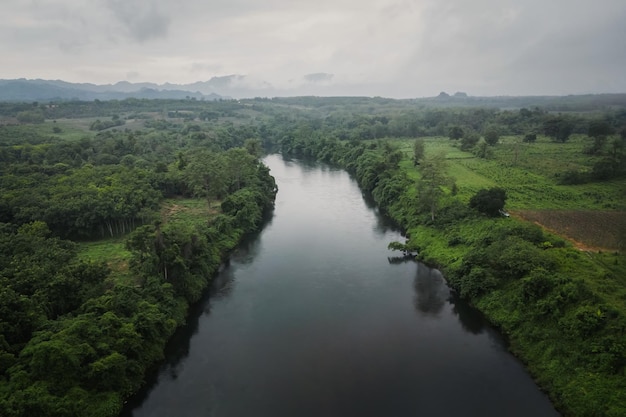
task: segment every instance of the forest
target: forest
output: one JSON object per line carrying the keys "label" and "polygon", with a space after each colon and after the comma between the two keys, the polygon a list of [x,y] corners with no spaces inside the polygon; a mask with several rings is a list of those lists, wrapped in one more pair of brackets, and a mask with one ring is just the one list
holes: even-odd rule
{"label": "forest", "polygon": [[164,346],[177,327],[184,323],[189,306],[200,298],[217,268],[245,235],[258,230],[272,207],[277,187],[260,158],[265,151],[318,160],[347,169],[379,207],[406,232],[406,242],[390,242],[390,248],[417,254],[418,260],[442,269],[450,286],[498,327],[515,353],[565,416],[623,416],[626,412],[626,104],[619,96],[479,101],[444,98],[427,101],[348,97],[311,97],[214,101],[182,100],[65,101],[45,103],[0,103],[0,393],[0,408],[9,416],[116,416],[125,400],[142,386],[146,372],[162,359]]}
{"label": "forest", "polygon": [[273,205],[276,186],[267,168],[260,161],[260,141],[235,129],[230,140],[217,144],[203,130],[168,122],[138,131],[105,131],[89,135],[91,122],[79,129],[68,122],[50,123],[0,126],[1,146],[0,260],[0,408],[5,416],[114,416],[119,414],[124,400],[142,386],[145,373],[163,357],[164,346],[177,327],[184,323],[189,305],[199,299],[221,262],[245,235],[258,230]]}

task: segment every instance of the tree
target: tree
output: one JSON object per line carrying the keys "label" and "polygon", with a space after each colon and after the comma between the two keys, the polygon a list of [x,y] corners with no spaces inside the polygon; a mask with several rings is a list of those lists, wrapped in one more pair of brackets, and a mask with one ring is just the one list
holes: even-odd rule
{"label": "tree", "polygon": [[424,158],[424,143],[423,139],[416,139],[414,143],[413,150],[414,155],[413,157],[413,161],[414,165],[419,165],[421,160]]}
{"label": "tree", "polygon": [[484,138],[481,138],[476,145],[473,150],[474,154],[480,158],[487,159],[491,157],[492,155],[492,149],[489,148],[489,144],[487,142]]}
{"label": "tree", "polygon": [[478,142],[480,138],[475,132],[467,132],[463,137],[461,141],[461,149],[467,151],[471,150]]}
{"label": "tree", "polygon": [[485,140],[488,144],[492,146],[496,145],[500,137],[500,135],[498,129],[494,126],[490,126],[485,129],[485,130],[483,135]]}
{"label": "tree", "polygon": [[589,122],[588,131],[588,136],[592,138],[597,138],[603,136],[605,137],[610,135],[613,133],[610,125],[606,121],[602,120],[593,120]]}
{"label": "tree", "polygon": [[431,220],[434,221],[436,212],[441,198],[444,194],[442,187],[451,184],[452,180],[447,174],[447,162],[444,154],[438,154],[431,157],[427,157],[423,158],[420,167],[420,178],[417,183],[417,188],[418,204],[424,209],[430,212]]}
{"label": "tree", "polygon": [[535,143],[537,139],[537,135],[534,133],[529,133],[531,134],[526,134],[524,138],[523,137],[523,142],[528,143]]}
{"label": "tree", "polygon": [[262,147],[262,142],[258,139],[254,138],[250,138],[245,140],[244,144],[244,148],[246,149],[249,154],[257,158],[261,156],[263,150]]}
{"label": "tree", "polygon": [[463,137],[464,135],[464,130],[459,126],[452,126],[449,131],[449,138],[453,140],[457,140]]}
{"label": "tree", "polygon": [[612,133],[612,129],[610,125],[605,121],[601,120],[594,120],[589,123],[588,132],[588,136],[593,139],[593,143],[585,149],[585,153],[593,155],[600,154],[605,146],[608,136]]}
{"label": "tree", "polygon": [[547,136],[551,137],[554,141],[563,143],[568,140],[573,130],[573,123],[568,119],[562,116],[551,116],[545,120],[543,126],[544,132]]}
{"label": "tree", "polygon": [[501,188],[496,187],[488,189],[481,189],[470,199],[469,206],[480,212],[494,217],[499,215],[501,210],[503,209],[507,198],[506,191]]}
{"label": "tree", "polygon": [[226,186],[225,169],[224,160],[222,156],[206,150],[202,150],[195,153],[192,160],[189,163],[184,172],[184,177],[189,187],[196,196],[200,196],[206,198],[210,207],[212,199],[220,197],[224,194]]}

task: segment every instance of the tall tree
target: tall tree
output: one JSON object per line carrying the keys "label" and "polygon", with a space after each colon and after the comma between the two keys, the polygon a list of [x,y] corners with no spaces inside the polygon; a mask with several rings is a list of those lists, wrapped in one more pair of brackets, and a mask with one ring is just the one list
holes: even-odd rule
{"label": "tall tree", "polygon": [[463,137],[464,135],[464,129],[459,126],[452,126],[449,131],[449,138],[453,140],[457,140]]}
{"label": "tall tree", "polygon": [[496,126],[490,125],[485,130],[483,135],[485,140],[489,145],[493,146],[497,144],[500,137],[500,134],[498,129]]}
{"label": "tall tree", "polygon": [[206,197],[209,208],[213,199],[221,197],[224,193],[226,187],[225,168],[225,164],[222,156],[218,154],[205,150],[196,151],[184,172],[184,177],[189,187],[196,196]]}
{"label": "tall tree", "polygon": [[413,161],[414,165],[419,165],[421,160],[424,158],[424,143],[423,139],[419,138],[415,140],[413,148]]}
{"label": "tall tree", "polygon": [[444,194],[443,186],[450,185],[454,182],[447,174],[447,162],[444,154],[438,154],[433,156],[423,158],[420,167],[420,178],[417,183],[417,188],[418,204],[425,210],[429,211],[431,216],[431,220],[435,221],[435,217],[441,198]]}

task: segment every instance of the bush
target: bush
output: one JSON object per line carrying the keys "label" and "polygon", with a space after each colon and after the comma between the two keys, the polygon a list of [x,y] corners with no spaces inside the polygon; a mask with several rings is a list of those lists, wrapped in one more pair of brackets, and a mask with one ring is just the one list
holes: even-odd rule
{"label": "bush", "polygon": [[558,183],[562,185],[572,185],[583,184],[589,181],[588,175],[579,171],[571,170],[564,173],[559,176]]}
{"label": "bush", "polygon": [[469,206],[484,214],[491,216],[499,216],[501,211],[504,207],[507,198],[506,191],[501,188],[496,187],[489,189],[481,189],[470,199]]}
{"label": "bush", "polygon": [[476,267],[471,269],[470,273],[462,277],[460,281],[460,295],[464,298],[474,298],[482,295],[486,293],[497,286],[498,282],[492,273],[487,269],[480,267]]}

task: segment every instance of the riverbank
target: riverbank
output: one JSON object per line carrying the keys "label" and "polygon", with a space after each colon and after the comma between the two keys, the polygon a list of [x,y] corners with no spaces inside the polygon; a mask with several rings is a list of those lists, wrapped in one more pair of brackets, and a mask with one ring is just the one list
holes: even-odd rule
{"label": "riverbank", "polygon": [[367,144],[327,141],[323,144],[317,143],[301,144],[299,153],[319,158],[342,167],[353,174],[364,191],[371,193],[379,207],[407,231],[407,247],[418,251],[419,260],[442,267],[450,285],[464,298],[483,312],[490,322],[497,326],[508,339],[511,351],[523,361],[541,388],[547,392],[557,408],[566,416],[620,416],[626,414],[626,380],[624,372],[626,349],[624,334],[626,327],[623,282],[624,256],[618,253],[604,255],[599,259],[587,256],[557,236],[546,233],[538,226],[510,218],[489,218],[479,215],[454,196],[451,189],[444,189],[435,218],[419,209],[414,179],[419,177],[419,170],[406,162],[406,156],[394,149],[392,143]]}

